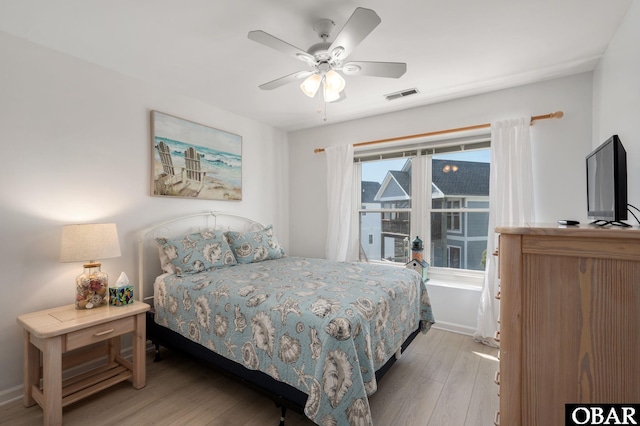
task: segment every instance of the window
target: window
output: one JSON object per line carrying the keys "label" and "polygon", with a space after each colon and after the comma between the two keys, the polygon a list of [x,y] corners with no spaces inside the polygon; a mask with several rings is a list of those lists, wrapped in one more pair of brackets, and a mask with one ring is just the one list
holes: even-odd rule
{"label": "window", "polygon": [[429,212],[432,251],[429,256],[431,266],[476,271],[483,271],[485,267],[488,226],[490,153],[489,148],[475,151],[459,151],[432,155],[430,163],[431,175],[431,200]]}
{"label": "window", "polygon": [[[455,211],[447,213],[447,231],[461,231],[460,224],[460,212]],[[446,209],[460,209],[460,200],[450,200],[446,202]]]}
{"label": "window", "polygon": [[361,257],[371,261],[393,262],[403,264],[411,260],[410,243],[418,235],[424,242],[425,251],[424,258],[431,264],[430,274],[459,275],[458,271],[478,278],[485,267],[488,226],[490,153],[488,136],[471,144],[439,147],[435,145],[403,152],[389,152],[379,156],[369,153],[356,154],[360,165],[355,169],[360,173],[361,195],[359,215],[361,243]]}
{"label": "window", "polygon": [[448,252],[448,266],[451,268],[460,268],[460,256],[461,248],[459,247],[454,246],[450,246],[447,248]]}
{"label": "window", "polygon": [[[392,159],[366,162],[361,164],[361,195],[359,216],[361,243],[361,257],[371,260],[405,263],[409,261],[409,248],[407,242],[410,236],[411,196],[411,159]],[[365,245],[362,239],[368,235],[372,235],[368,238],[369,242],[378,241],[377,245]]]}

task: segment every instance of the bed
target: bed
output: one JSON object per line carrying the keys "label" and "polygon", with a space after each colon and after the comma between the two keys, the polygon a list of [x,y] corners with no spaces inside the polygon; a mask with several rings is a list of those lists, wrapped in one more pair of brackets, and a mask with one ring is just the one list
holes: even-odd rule
{"label": "bed", "polygon": [[380,379],[417,335],[428,331],[434,320],[427,291],[420,276],[411,269],[376,264],[339,262],[288,256],[278,242],[272,228],[247,218],[216,212],[208,212],[175,219],[144,229],[139,235],[139,286],[136,297],[154,305],[147,322],[147,337],[154,344],[185,352],[222,370],[272,398],[283,410],[282,425],[286,408],[297,409],[319,425],[373,425],[367,396],[375,392]]}

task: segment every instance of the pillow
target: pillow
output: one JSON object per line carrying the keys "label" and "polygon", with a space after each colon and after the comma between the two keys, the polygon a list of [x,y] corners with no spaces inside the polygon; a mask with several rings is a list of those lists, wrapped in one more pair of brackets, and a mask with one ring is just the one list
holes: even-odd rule
{"label": "pillow", "polygon": [[162,271],[182,276],[212,269],[235,265],[237,262],[222,230],[205,230],[200,232],[185,235],[178,239],[169,240],[165,238],[156,238],[159,248]]}
{"label": "pillow", "polygon": [[164,245],[169,240],[165,238],[155,238],[156,242],[158,246],[159,256],[160,261],[161,265],[162,272],[173,274],[174,273],[173,266],[169,257],[169,253],[164,250]]}
{"label": "pillow", "polygon": [[259,231],[242,233],[235,231],[229,231],[225,233],[226,237],[238,263],[245,264],[272,259],[278,259],[285,256],[285,251],[279,244],[277,238],[273,236],[272,224]]}

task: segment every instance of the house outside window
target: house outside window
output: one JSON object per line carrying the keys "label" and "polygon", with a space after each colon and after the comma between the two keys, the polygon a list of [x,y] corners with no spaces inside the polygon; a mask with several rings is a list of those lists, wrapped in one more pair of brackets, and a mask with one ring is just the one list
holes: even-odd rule
{"label": "house outside window", "polygon": [[[410,242],[418,235],[425,241],[425,259],[431,264],[430,276],[441,274],[459,276],[461,271],[470,276],[480,285],[485,265],[488,228],[490,151],[487,138],[473,150],[468,147],[463,152],[460,148],[448,146],[441,154],[437,149],[428,148],[424,150],[391,154],[387,158],[361,157],[358,170],[363,191],[360,211],[361,258],[371,261],[392,262],[402,265],[410,260]],[[374,236],[375,245],[368,244],[371,240],[370,233]],[[372,212],[376,212],[376,220],[371,220]]]}
{"label": "house outside window", "polygon": [[360,228],[360,260],[366,260],[381,259],[381,249],[379,245],[373,244],[374,236],[380,235],[381,221],[380,203],[375,201],[374,197],[380,186],[380,182],[368,181],[362,181],[360,193],[360,212],[359,216]]}
{"label": "house outside window", "polygon": [[[361,195],[359,215],[361,243],[360,256],[362,260],[405,263],[409,260],[408,242],[410,235],[411,195],[411,172],[410,159],[392,159],[362,163],[361,168]],[[376,244],[365,244],[374,240]]]}
{"label": "house outside window", "polygon": [[[472,271],[485,271],[486,249],[488,229],[490,153],[489,148],[476,153],[462,152],[454,152],[443,155],[434,155],[431,159],[431,195],[430,222],[432,250],[429,259],[432,267],[451,268]],[[453,256],[457,256],[453,262],[450,250],[452,246],[461,248]],[[475,157],[477,161],[468,161]]]}

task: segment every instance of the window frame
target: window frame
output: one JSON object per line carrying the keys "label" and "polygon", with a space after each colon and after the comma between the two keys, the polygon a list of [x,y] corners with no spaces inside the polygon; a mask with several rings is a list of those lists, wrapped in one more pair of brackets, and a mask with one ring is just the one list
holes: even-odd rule
{"label": "window frame", "polygon": [[[490,135],[486,133],[479,134],[450,140],[422,141],[402,149],[388,149],[384,152],[362,151],[355,152],[356,162],[361,163],[356,169],[357,176],[356,181],[359,187],[357,192],[361,193],[361,184],[362,180],[361,167],[363,162],[397,158],[412,158],[411,168],[412,188],[424,187],[426,191],[420,191],[425,195],[411,194],[411,208],[384,208],[376,209],[368,208],[364,209],[359,199],[354,209],[357,217],[357,223],[361,224],[360,216],[365,210],[369,213],[378,212],[382,216],[386,213],[396,214],[409,212],[410,230],[410,235],[419,235],[424,242],[425,252],[425,260],[429,261],[431,257],[431,213],[444,213],[457,215],[459,231],[451,231],[464,236],[465,221],[469,216],[462,213],[489,212],[489,208],[471,208],[463,206],[463,198],[457,198],[460,208],[446,209],[433,209],[432,204],[432,180],[431,160],[433,156],[443,152],[453,152],[474,149],[491,149]],[[430,281],[450,285],[460,285],[481,288],[483,284],[485,271],[444,267],[430,266],[429,271]],[[368,260],[369,262],[391,264],[405,266],[399,262],[393,262],[382,260]],[[361,242],[361,226],[358,226],[357,231]],[[410,250],[411,238],[408,239],[406,250]],[[428,179],[423,184],[420,179]],[[464,265],[460,255],[460,263]]]}
{"label": "window frame", "polygon": [[[442,210],[446,211],[447,223],[447,230],[458,234],[462,234],[461,205],[462,200],[459,198],[453,198],[446,201],[447,207]],[[449,206],[449,203],[457,203],[457,206]],[[450,223],[454,223],[452,222],[457,222],[457,226],[451,226]]]}

